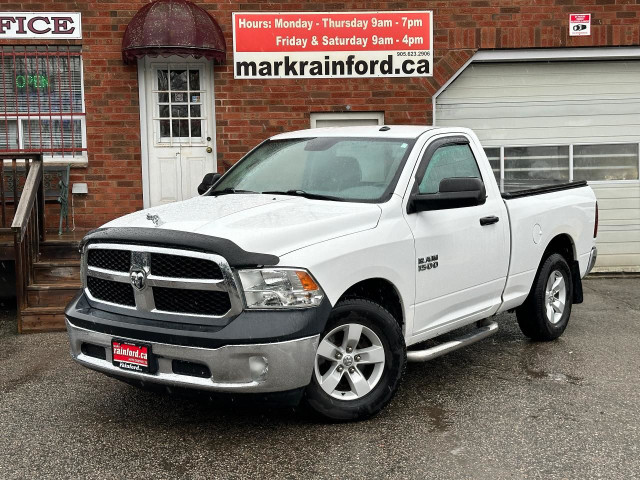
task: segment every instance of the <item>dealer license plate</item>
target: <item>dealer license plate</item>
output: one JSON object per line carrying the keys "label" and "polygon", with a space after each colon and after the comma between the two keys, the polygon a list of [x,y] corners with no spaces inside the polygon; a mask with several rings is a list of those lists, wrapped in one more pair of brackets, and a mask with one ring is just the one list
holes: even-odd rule
{"label": "dealer license plate", "polygon": [[144,373],[150,373],[151,357],[151,349],[149,345],[130,342],[112,339],[112,361],[113,365],[125,370],[134,371]]}

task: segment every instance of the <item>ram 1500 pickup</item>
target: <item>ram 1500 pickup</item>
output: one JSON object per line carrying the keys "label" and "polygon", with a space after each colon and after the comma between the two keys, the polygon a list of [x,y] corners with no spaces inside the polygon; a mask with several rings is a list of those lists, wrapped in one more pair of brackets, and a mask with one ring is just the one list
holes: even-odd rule
{"label": "ram 1500 pickup", "polygon": [[257,146],[222,176],[208,173],[196,198],[129,214],[89,233],[81,243],[83,288],[65,310],[72,357],[82,365],[129,382],[235,393],[279,394],[282,400],[298,401],[304,398],[318,413],[335,420],[363,419],[380,411],[396,392],[407,361],[425,361],[493,334],[499,326],[490,317],[514,309],[523,334],[538,342],[557,339],[566,329],[573,304],[582,302],[582,280],[596,260],[597,205],[593,192],[583,181],[501,192],[482,147],[474,133],[468,129],[409,126],[386,126],[305,130],[276,135]]}

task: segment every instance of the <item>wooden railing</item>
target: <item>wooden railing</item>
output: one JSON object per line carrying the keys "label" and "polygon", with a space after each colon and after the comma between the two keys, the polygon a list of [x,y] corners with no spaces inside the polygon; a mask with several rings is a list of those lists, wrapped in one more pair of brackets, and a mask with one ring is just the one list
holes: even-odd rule
{"label": "wooden railing", "polygon": [[[5,160],[10,160],[13,172],[13,197],[14,213],[11,228],[14,238],[17,304],[19,312],[26,308],[26,288],[32,281],[33,265],[38,259],[40,248],[40,242],[45,240],[45,205],[43,163],[42,154],[0,154],[0,162],[4,168]],[[18,197],[18,182],[17,163],[24,163],[25,173],[25,182],[20,197]],[[4,223],[6,216],[6,198],[3,190],[2,195],[2,219]],[[4,187],[4,178],[0,183]]]}
{"label": "wooden railing", "polygon": [[[8,227],[9,219],[9,214],[8,209],[11,208],[11,213],[14,213],[17,207],[18,195],[19,191],[17,177],[18,179],[18,169],[17,162],[18,158],[14,155],[10,154],[0,154],[0,208],[1,216],[0,231],[10,232],[12,230]],[[5,166],[6,160],[11,162],[8,169]]]}

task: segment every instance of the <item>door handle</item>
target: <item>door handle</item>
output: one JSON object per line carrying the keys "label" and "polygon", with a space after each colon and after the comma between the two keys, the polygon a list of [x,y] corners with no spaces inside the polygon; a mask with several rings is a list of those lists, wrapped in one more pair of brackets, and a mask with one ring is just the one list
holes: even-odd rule
{"label": "door handle", "polygon": [[499,217],[495,216],[486,216],[488,217],[484,217],[480,218],[480,225],[483,226],[494,224],[498,222],[499,221]]}
{"label": "door handle", "polygon": [[208,153],[212,153],[212,146],[211,148],[210,146],[206,148],[206,152]]}

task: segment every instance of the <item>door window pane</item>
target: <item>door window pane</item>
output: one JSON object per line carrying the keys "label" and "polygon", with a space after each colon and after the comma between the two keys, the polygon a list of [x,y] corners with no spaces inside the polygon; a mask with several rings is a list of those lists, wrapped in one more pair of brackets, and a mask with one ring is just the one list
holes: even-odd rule
{"label": "door window pane", "polygon": [[187,89],[187,70],[171,70],[170,75],[170,85],[172,91],[181,91],[179,90],[186,91]]}
{"label": "door window pane", "polygon": [[429,162],[423,178],[419,186],[419,193],[432,194],[438,192],[441,179],[457,177],[481,178],[476,161],[469,145],[449,145],[438,148],[431,158]]}
{"label": "door window pane", "polygon": [[171,107],[171,111],[172,117],[187,117],[187,106],[185,105],[175,105]]}
{"label": "door window pane", "polygon": [[187,103],[188,101],[188,96],[186,92],[182,92],[180,93],[172,93],[171,96],[171,102],[174,103]]}
{"label": "door window pane", "polygon": [[189,122],[186,120],[172,120],[172,137],[189,137]]}
{"label": "door window pane", "polygon": [[632,144],[574,145],[574,180],[580,180],[602,181],[611,180],[638,180],[638,147],[638,143]]}
{"label": "door window pane", "polygon": [[201,121],[199,120],[191,120],[191,137],[200,137],[202,136],[201,131]]}
{"label": "door window pane", "polygon": [[189,70],[189,86],[190,90],[200,90],[200,81],[199,70]]}
{"label": "door window pane", "polygon": [[156,89],[161,90],[168,90],[168,71],[166,70],[157,70],[158,88]]}
{"label": "door window pane", "polygon": [[158,123],[160,123],[160,136],[163,137],[170,137],[170,121],[168,120],[162,120]]}
{"label": "door window pane", "polygon": [[506,147],[504,150],[504,176],[505,180],[558,180],[569,181],[569,146],[536,146],[534,147]]}

